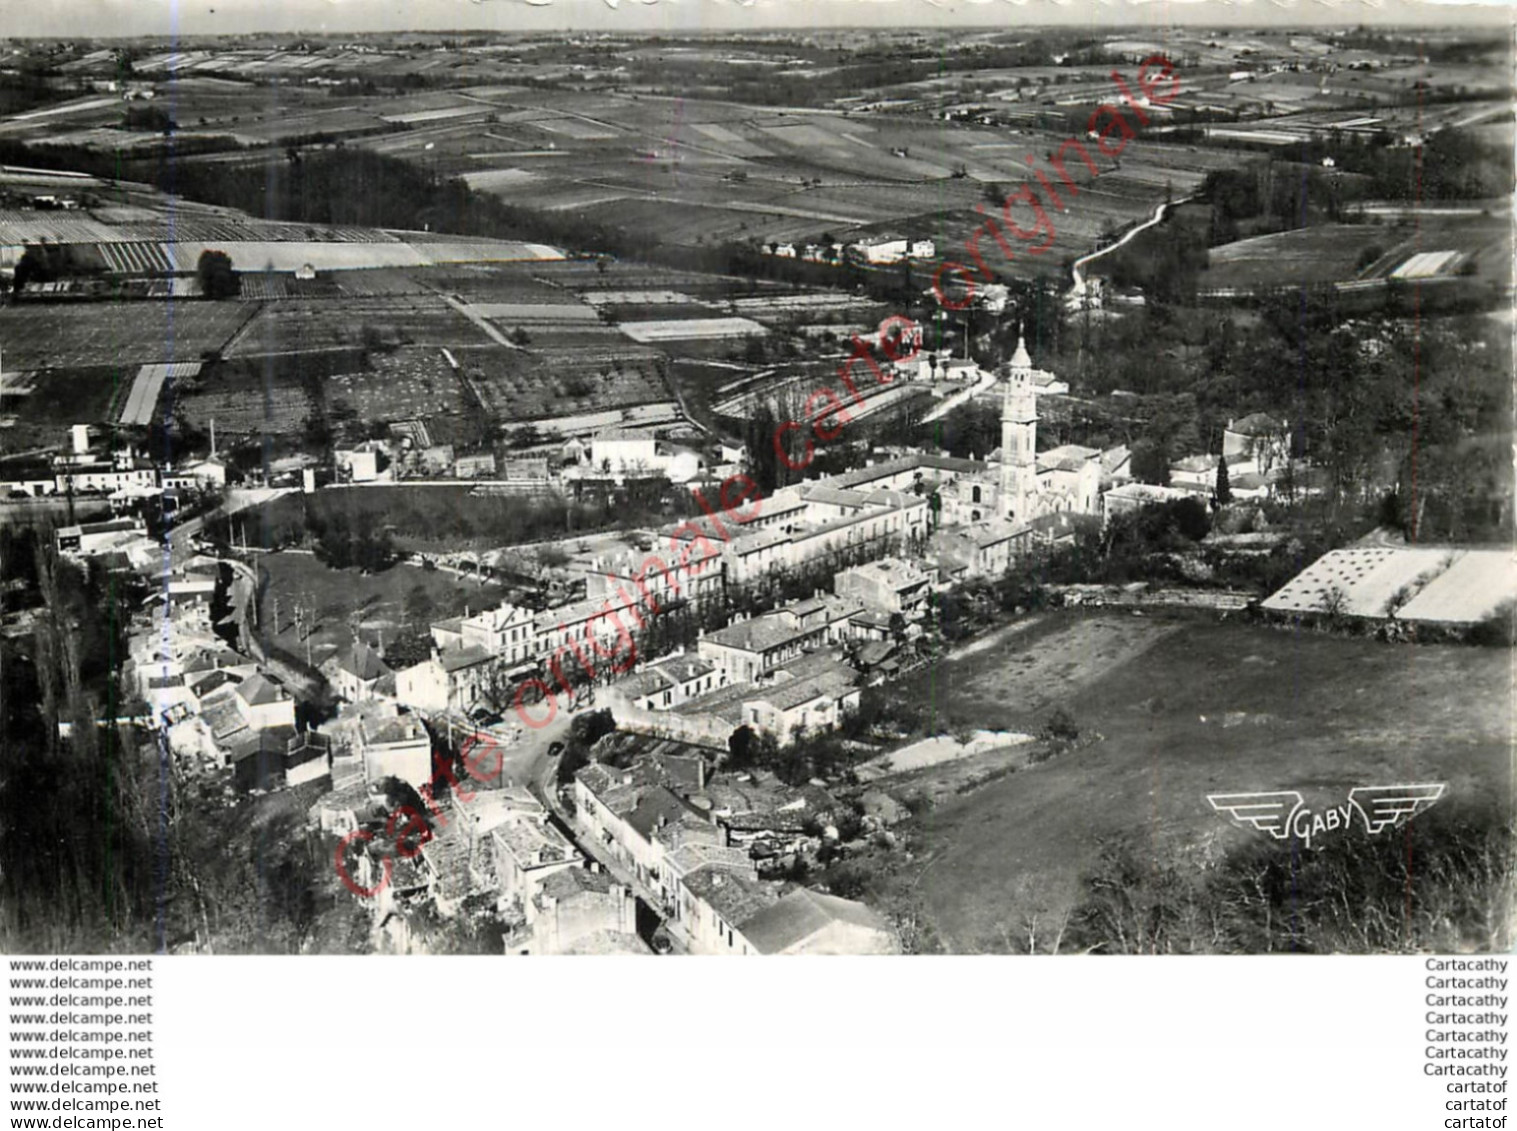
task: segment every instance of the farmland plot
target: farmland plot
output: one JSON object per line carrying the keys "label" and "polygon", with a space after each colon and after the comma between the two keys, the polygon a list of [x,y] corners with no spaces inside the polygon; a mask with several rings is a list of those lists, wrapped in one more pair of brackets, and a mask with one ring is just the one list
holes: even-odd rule
{"label": "farmland plot", "polygon": [[367,132],[387,127],[387,121],[371,113],[349,107],[307,114],[269,115],[255,122],[244,116],[239,122],[218,124],[218,130],[228,130],[248,144],[273,143],[314,134],[338,136]]}
{"label": "farmland plot", "polygon": [[551,325],[595,325],[600,320],[597,312],[589,306],[576,303],[561,303],[551,304],[491,301],[469,303],[471,310],[500,326],[524,326],[531,327]]}
{"label": "farmland plot", "polygon": [[258,315],[226,350],[228,356],[330,349],[364,345],[366,329],[374,340],[402,345],[450,346],[488,341],[480,329],[433,294],[338,300],[291,300],[263,304]]}
{"label": "farmland plot", "polygon": [[470,303],[485,302],[579,305],[580,300],[570,291],[552,281],[537,276],[557,269],[557,263],[524,265],[460,264],[418,269],[406,273],[410,278],[429,288],[457,296]]}
{"label": "farmland plot", "polygon": [[[1494,279],[1506,278],[1510,271],[1513,243],[1510,220],[1498,215],[1449,216],[1429,215],[1421,218],[1417,231],[1389,250],[1385,258],[1366,273],[1371,278],[1386,274],[1411,281],[1419,278],[1440,277],[1466,272]],[[1418,260],[1419,253],[1428,257]]]}
{"label": "farmland plot", "polygon": [[764,326],[747,318],[737,317],[719,318],[669,319],[621,324],[621,331],[635,341],[648,343],[694,339],[724,339],[741,338],[750,335],[760,336],[769,333]]}
{"label": "farmland plot", "polygon": [[[0,409],[7,415],[14,414],[18,423],[49,430],[77,423],[103,422],[114,419],[116,407],[124,401],[135,379],[137,368],[120,365],[69,369],[48,369],[22,374],[7,369],[4,396],[0,398]],[[51,435],[50,442],[57,442],[58,436]],[[6,446],[16,446],[9,439]]]}
{"label": "farmland plot", "polygon": [[1364,225],[1326,225],[1256,237],[1211,248],[1209,268],[1199,277],[1202,289],[1245,288],[1267,286],[1310,286],[1353,280],[1364,265],[1359,261],[1368,251],[1378,259],[1407,234],[1407,229]]}
{"label": "farmland plot", "polygon": [[97,303],[76,306],[24,304],[0,308],[0,340],[5,343],[5,364],[21,368],[71,368],[199,360],[203,352],[221,350],[258,309],[255,305],[232,302],[176,301]]}
{"label": "farmland plot", "polygon": [[430,289],[411,273],[401,269],[371,268],[330,273],[328,277],[336,286],[342,295],[351,298],[370,298],[397,295],[427,294]]}
{"label": "farmland plot", "polygon": [[201,367],[197,361],[173,364],[150,364],[142,366],[120,411],[120,423],[124,425],[146,426],[152,422],[159,397],[166,382],[193,378],[197,376]]}
{"label": "farmland plot", "polygon": [[660,374],[661,356],[654,352],[613,346],[517,351],[498,349],[456,352],[466,380],[489,412],[501,421],[529,420],[586,413],[668,400],[669,390]]}
{"label": "farmland plot", "polygon": [[300,433],[318,409],[304,376],[270,358],[258,363],[224,364],[210,368],[188,388],[175,391],[173,409],[198,431],[208,431],[213,419],[218,435],[246,439],[267,436],[285,439]]}

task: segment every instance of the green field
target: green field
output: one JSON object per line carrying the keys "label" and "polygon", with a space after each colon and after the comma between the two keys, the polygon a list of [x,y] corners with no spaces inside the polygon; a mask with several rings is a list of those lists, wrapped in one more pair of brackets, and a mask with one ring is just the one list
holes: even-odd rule
{"label": "green field", "polygon": [[914,693],[948,718],[1036,732],[1056,704],[1067,708],[1091,743],[942,803],[924,817],[916,856],[926,864],[914,880],[927,914],[950,952],[1004,951],[1034,914],[1045,924],[1058,921],[1079,895],[1079,881],[1105,838],[1130,837],[1158,860],[1181,852],[1203,860],[1255,833],[1234,827],[1210,809],[1206,794],[1296,788],[1316,810],[1340,803],[1354,786],[1427,781],[1448,782],[1447,800],[1514,804],[1510,713],[1511,655],[1504,651],[1451,647],[1408,647],[1228,623],[1105,614],[1086,617],[1064,614],[941,667]]}
{"label": "green field", "polygon": [[[304,608],[308,624],[313,609],[316,628],[310,635],[312,661],[318,666],[351,644],[356,630],[367,643],[394,642],[402,630],[425,632],[425,626],[408,617],[407,598],[418,585],[426,593],[433,620],[461,614],[466,607],[475,613],[500,602],[505,592],[493,584],[480,585],[444,571],[433,571],[403,563],[376,574],[330,569],[310,554],[286,552],[261,556],[259,566],[268,579],[261,600],[261,623],[268,641],[304,660],[306,645],[304,630],[297,630],[294,621],[296,605]],[[279,604],[279,632],[274,632],[275,599]]]}

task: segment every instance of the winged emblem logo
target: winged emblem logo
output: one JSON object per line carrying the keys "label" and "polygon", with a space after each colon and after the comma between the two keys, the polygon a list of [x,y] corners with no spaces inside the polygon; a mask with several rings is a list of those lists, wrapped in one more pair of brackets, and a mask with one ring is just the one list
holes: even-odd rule
{"label": "winged emblem logo", "polygon": [[1237,824],[1250,826],[1278,840],[1297,839],[1307,848],[1318,835],[1349,828],[1355,814],[1362,818],[1366,832],[1374,835],[1409,820],[1439,800],[1446,788],[1445,783],[1418,783],[1386,786],[1359,787],[1351,790],[1345,803],[1320,811],[1308,808],[1301,793],[1295,790],[1207,795],[1207,800],[1215,811],[1228,814]]}

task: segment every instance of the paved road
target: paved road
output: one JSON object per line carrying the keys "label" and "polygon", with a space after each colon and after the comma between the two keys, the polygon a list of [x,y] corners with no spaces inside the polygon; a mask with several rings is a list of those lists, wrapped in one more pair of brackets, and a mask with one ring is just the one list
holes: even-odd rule
{"label": "paved road", "polygon": [[[567,740],[572,713],[561,709],[545,726],[535,729],[521,724],[512,711],[507,710],[504,723],[484,733],[494,738],[500,752],[500,763],[497,770],[494,754],[488,751],[476,755],[471,752],[481,773],[495,777],[498,781],[528,787],[557,813],[558,809],[553,776],[558,762],[547,754],[553,742]],[[439,733],[449,734],[447,718],[433,716],[429,720]],[[473,729],[455,724],[451,736],[460,744],[466,741],[466,731]],[[541,705],[532,709],[534,715],[541,713]],[[481,737],[481,743],[489,740]]]}

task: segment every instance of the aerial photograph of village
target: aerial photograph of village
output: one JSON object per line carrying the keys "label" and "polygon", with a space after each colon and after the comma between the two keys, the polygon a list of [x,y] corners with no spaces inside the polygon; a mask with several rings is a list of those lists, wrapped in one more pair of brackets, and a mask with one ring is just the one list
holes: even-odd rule
{"label": "aerial photograph of village", "polygon": [[513,27],[501,4],[471,5],[460,30],[233,30],[90,38],[14,12],[0,37],[0,949],[9,953],[542,955],[1479,953],[1510,950],[1517,925],[1512,673],[1517,607],[1513,514],[1513,74],[1510,12],[1441,26],[1286,24],[1178,24],[1037,26],[998,6],[977,25],[805,26],[617,30],[612,17],[571,32]]}

